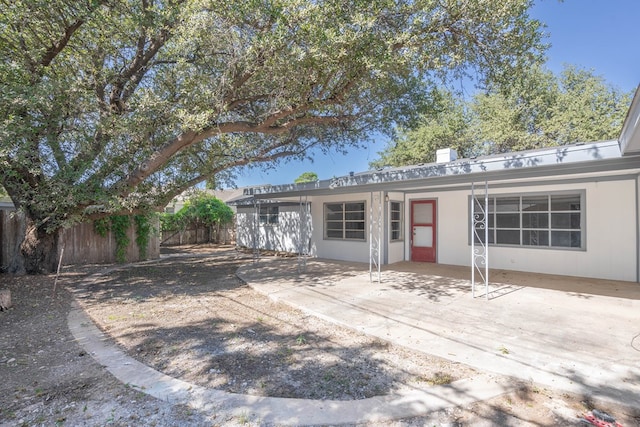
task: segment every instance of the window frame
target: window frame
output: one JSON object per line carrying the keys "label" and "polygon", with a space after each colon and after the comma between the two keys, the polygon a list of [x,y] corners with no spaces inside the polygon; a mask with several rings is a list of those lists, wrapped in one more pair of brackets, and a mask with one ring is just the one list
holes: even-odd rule
{"label": "window frame", "polygon": [[279,206],[267,205],[260,205],[258,212],[258,221],[260,225],[275,225],[279,223]]}
{"label": "window frame", "polygon": [[[400,242],[404,241],[404,202],[400,201],[392,200],[389,203],[389,242]],[[398,212],[398,219],[394,219],[394,212]],[[394,204],[398,204],[398,210],[392,208]],[[398,237],[394,238],[394,232],[398,232]],[[395,231],[393,225],[397,223],[397,228]]]}
{"label": "window frame", "polygon": [[[536,249],[544,249],[582,251],[586,251],[586,189],[561,191],[495,194],[489,196],[489,207],[486,212],[490,219],[487,227],[489,231],[489,245],[496,247],[512,247]],[[568,197],[566,196],[579,198],[579,209],[553,209],[553,198]],[[570,234],[578,232],[579,245],[573,246],[567,246],[553,245],[555,233],[569,233],[569,239],[573,238]],[[495,243],[499,240],[498,231],[506,236],[514,231],[518,231],[518,243]],[[525,210],[523,204],[526,199],[530,202],[526,206],[530,206],[535,199],[541,200],[546,197],[546,209]],[[499,211],[497,202],[500,198],[503,202],[509,199],[518,199],[518,205],[517,210],[506,208]],[[569,228],[553,226],[553,216],[569,216]],[[476,237],[469,221],[469,245],[471,245],[471,239]],[[579,215],[579,225],[575,226],[571,224],[576,213]],[[538,241],[542,238],[544,244],[532,244],[536,232]],[[475,203],[469,195],[469,215],[471,215],[471,203]],[[477,195],[476,199],[484,204],[484,196]],[[518,225],[508,223],[513,220],[517,214]],[[501,226],[497,227],[498,221],[502,215],[503,221]],[[545,214],[533,220],[534,214]],[[525,243],[525,232],[529,236],[527,245]],[[542,225],[532,224],[537,221],[542,222]],[[483,230],[479,235],[484,236]],[[507,202],[501,206],[508,206]],[[525,217],[527,222],[525,227]]]}
{"label": "window frame", "polygon": [[[367,216],[366,214],[367,210],[366,201],[362,200],[355,201],[335,202],[325,202],[323,205],[323,238],[326,240],[351,241],[363,242],[367,240]],[[353,205],[356,204],[362,204],[362,210],[346,210],[346,205]],[[362,219],[347,219],[347,213],[361,213]],[[354,224],[359,223],[363,223],[362,228],[353,229],[346,227],[348,223]],[[355,233],[354,232],[362,233],[362,238],[347,237],[347,232]],[[328,219],[328,213],[336,214],[341,213],[341,219]],[[342,237],[329,236],[329,231],[337,231],[341,231]],[[327,207],[332,206],[336,207],[341,204],[341,208],[340,213],[336,210],[329,212]],[[334,225],[342,222],[341,228],[329,228],[330,223]]]}

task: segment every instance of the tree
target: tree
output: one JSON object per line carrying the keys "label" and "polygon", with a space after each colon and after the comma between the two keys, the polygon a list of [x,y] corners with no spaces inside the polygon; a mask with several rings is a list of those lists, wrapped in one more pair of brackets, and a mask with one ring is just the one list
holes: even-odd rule
{"label": "tree", "polygon": [[200,226],[205,226],[211,233],[211,228],[215,228],[219,232],[221,226],[232,222],[234,215],[233,210],[221,200],[204,192],[197,192],[191,196],[180,210],[174,214],[163,213],[160,218],[162,230],[169,231],[179,230],[184,231],[188,225],[192,224],[196,226],[196,230]]}
{"label": "tree", "polygon": [[304,172],[297,178],[294,181],[295,184],[304,183],[310,183],[318,181],[318,177],[317,173],[313,172]]}
{"label": "tree", "polygon": [[565,69],[559,79],[561,90],[551,112],[551,118],[548,125],[548,132],[560,145],[568,143],[614,139],[618,139],[633,95],[633,91],[625,92],[610,85],[600,76],[596,76],[590,71],[570,66]]}
{"label": "tree", "polygon": [[466,105],[450,91],[441,89],[433,92],[431,97],[432,105],[421,117],[414,128],[400,128],[391,144],[380,154],[380,158],[370,163],[372,168],[380,168],[386,166],[399,166],[434,162],[437,149],[452,147],[462,156],[471,156],[474,148],[473,142],[469,134],[470,118]]}
{"label": "tree", "polygon": [[427,90],[437,82],[472,72],[492,81],[508,80],[538,58],[542,49],[540,25],[526,14],[532,0],[403,1],[279,0],[262,1],[230,0],[116,0],[0,1],[0,116],[3,122],[0,138],[0,182],[27,219],[27,232],[19,250],[23,259],[10,267],[10,271],[45,272],[54,270],[59,230],[72,224],[115,214],[142,212],[158,208],[191,186],[213,177],[218,184],[232,178],[235,168],[304,154],[310,146],[341,148],[358,142],[371,132],[388,130],[393,123],[407,123],[426,101]]}
{"label": "tree", "polygon": [[528,71],[519,79],[515,79],[508,91],[500,88],[492,88],[488,91],[476,94],[468,107],[471,112],[470,132],[474,145],[480,154],[488,154],[523,150],[559,144],[553,136],[549,134],[547,128],[553,113],[552,108],[555,104],[560,92],[556,77],[550,71],[537,67]]}
{"label": "tree", "polygon": [[184,216],[192,221],[208,227],[222,225],[230,223],[233,219],[233,213],[232,209],[219,199],[214,196],[211,196],[204,193],[198,193],[190,198],[180,211],[176,215]]}
{"label": "tree", "polygon": [[614,139],[618,137],[632,96],[630,92],[625,93],[610,85],[602,78],[589,71],[568,65],[558,77],[544,68],[535,67],[515,79],[508,91],[503,87],[491,87],[485,92],[478,93],[467,101],[446,91],[440,91],[439,106],[424,114],[416,127],[400,130],[397,135],[380,154],[380,158],[372,163],[372,167],[399,166],[433,161],[437,148],[454,147],[463,157],[514,151],[584,142]]}

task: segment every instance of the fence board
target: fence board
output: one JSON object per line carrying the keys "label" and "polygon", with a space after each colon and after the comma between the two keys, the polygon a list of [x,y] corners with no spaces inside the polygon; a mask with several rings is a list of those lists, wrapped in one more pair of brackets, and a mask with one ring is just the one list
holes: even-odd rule
{"label": "fence board", "polygon": [[235,227],[233,223],[229,225],[221,227],[219,231],[214,227],[208,228],[209,227],[189,228],[182,231],[178,230],[168,230],[162,231],[162,235],[160,241],[162,246],[169,246],[190,244],[213,243],[231,244],[235,242]]}
{"label": "fence board", "polygon": [[[106,237],[99,236],[95,231],[92,223],[82,223],[63,231],[59,243],[58,252],[64,245],[63,265],[78,264],[93,264],[112,263],[116,262],[115,253],[116,247],[115,238],[112,233],[108,232]],[[24,235],[24,218],[14,210],[0,209],[0,267],[6,268],[14,256],[18,246]],[[135,228],[133,221],[128,231],[129,243],[126,254],[126,262],[140,261],[139,250],[135,241]],[[154,259],[159,258],[160,248],[160,242],[158,233],[151,233],[147,250],[147,259]],[[159,224],[154,224],[155,229],[159,229]]]}

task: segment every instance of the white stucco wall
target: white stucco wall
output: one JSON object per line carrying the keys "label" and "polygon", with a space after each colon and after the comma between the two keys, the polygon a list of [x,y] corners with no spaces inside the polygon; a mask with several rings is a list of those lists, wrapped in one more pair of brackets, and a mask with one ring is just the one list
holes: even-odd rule
{"label": "white stucco wall", "polygon": [[[369,235],[369,227],[370,223],[369,212],[371,204],[371,197],[370,193],[356,193],[354,194],[319,197],[312,198],[311,209],[313,221],[313,226],[312,241],[315,249],[314,253],[317,257],[347,261],[364,262],[368,263],[370,258]],[[352,202],[358,202],[365,201],[365,241],[324,239],[324,203]]]}
{"label": "white stucco wall", "polygon": [[[255,209],[252,207],[239,207],[236,215],[237,231],[236,241],[239,246],[253,248],[254,242],[257,237],[260,250],[262,249],[298,253],[300,246],[300,209],[296,206],[279,206],[278,224],[260,224],[258,227],[258,233],[256,235],[256,229],[257,223],[255,215]],[[310,221],[307,226],[307,230],[310,230],[311,226]]]}
{"label": "white stucco wall", "polygon": [[[543,185],[489,190],[490,195],[508,194],[547,193],[570,190],[585,191],[585,206],[583,211],[586,222],[586,229],[584,234],[585,250],[571,250],[525,247],[509,247],[489,246],[489,266],[493,268],[619,280],[636,281],[636,265],[637,261],[636,238],[637,233],[636,214],[635,179],[586,183]],[[450,191],[448,192],[411,194],[406,197],[405,223],[409,224],[409,208],[411,200],[437,198],[437,242],[437,263],[470,266],[469,223],[469,191]],[[410,248],[408,240],[405,244],[405,260],[410,260]]]}
{"label": "white stucco wall", "polygon": [[[636,213],[639,208],[636,193],[637,178],[559,184],[516,186],[508,188],[489,188],[490,195],[514,195],[534,193],[545,194],[566,191],[585,192],[583,212],[586,227],[583,235],[584,249],[553,249],[547,248],[491,246],[489,252],[489,263],[492,268],[630,281],[637,281],[637,267],[640,256],[637,246],[638,227]],[[384,205],[383,224],[382,252],[389,264],[410,259],[410,200],[437,199],[437,221],[436,234],[438,263],[469,266],[471,257],[469,215],[470,190],[448,191],[412,193],[389,192],[387,201],[377,193],[374,199],[374,216],[379,212],[376,204],[380,199]],[[312,222],[307,228],[310,232],[309,254],[322,258],[369,263],[370,249],[370,220],[371,192],[350,194],[309,197]],[[324,239],[324,203],[365,201],[366,221],[365,240],[359,241]],[[281,206],[278,225],[261,225],[258,234],[260,248],[292,252],[298,252],[300,229],[298,206]],[[237,217],[238,225],[237,240],[240,245],[252,247],[255,230],[254,208],[239,208]],[[389,201],[404,201],[404,240],[389,244]]]}
{"label": "white stucco wall", "polygon": [[[388,243],[387,253],[388,261],[390,264],[402,261],[405,259],[405,243],[408,239],[407,238],[409,231],[406,220],[403,221],[403,239],[399,241],[390,242],[390,219],[387,218],[387,231],[385,239]],[[404,202],[405,197],[404,193],[396,192],[388,192],[389,203],[386,203],[387,211],[389,213],[389,207],[390,202],[399,202],[403,203],[403,215],[406,219],[407,206]],[[386,217],[390,218],[390,213]]]}
{"label": "white stucco wall", "polygon": [[[396,242],[389,243],[390,230],[389,225],[389,205],[391,201],[403,203],[403,208],[406,212],[406,205],[404,205],[404,193],[398,192],[391,192],[387,194],[376,192],[372,200],[372,193],[360,193],[343,195],[316,197],[312,198],[313,235],[312,240],[315,250],[314,254],[320,258],[324,258],[368,263],[370,259],[370,230],[371,214],[376,222],[380,210],[378,204],[382,201],[383,205],[382,214],[382,239],[383,245],[380,249],[382,253],[381,258],[383,264],[385,249],[387,257],[387,263],[392,263],[404,260],[405,254],[405,244],[407,233],[406,220],[404,223],[403,240]],[[364,201],[366,218],[365,241],[359,241],[324,239],[324,203],[331,203],[348,202],[350,201]],[[378,232],[374,224],[374,233]],[[373,203],[373,213],[370,209]],[[389,197],[385,201],[385,195]]]}

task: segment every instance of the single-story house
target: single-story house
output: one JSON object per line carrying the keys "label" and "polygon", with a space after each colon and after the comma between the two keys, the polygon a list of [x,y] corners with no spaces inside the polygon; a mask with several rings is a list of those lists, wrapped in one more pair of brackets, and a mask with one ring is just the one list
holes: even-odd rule
{"label": "single-story house", "polygon": [[237,243],[242,246],[296,252],[321,258],[382,264],[409,261],[471,266],[474,262],[474,253],[488,241],[488,264],[491,268],[640,282],[640,95],[636,92],[619,140],[583,143],[467,159],[456,159],[453,150],[439,150],[436,163],[371,171],[310,183],[253,188],[244,198],[235,199],[237,214]]}

